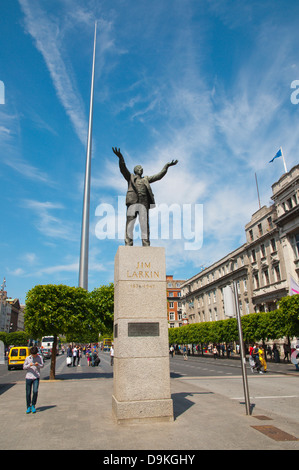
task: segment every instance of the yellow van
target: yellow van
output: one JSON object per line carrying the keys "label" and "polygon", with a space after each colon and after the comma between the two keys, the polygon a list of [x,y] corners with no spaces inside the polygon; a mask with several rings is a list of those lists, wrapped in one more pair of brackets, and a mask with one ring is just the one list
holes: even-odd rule
{"label": "yellow van", "polygon": [[19,346],[15,347],[12,347],[9,352],[8,359],[8,370],[10,370],[13,368],[18,368],[22,369],[25,361],[25,358],[30,355],[30,348],[25,346]]}

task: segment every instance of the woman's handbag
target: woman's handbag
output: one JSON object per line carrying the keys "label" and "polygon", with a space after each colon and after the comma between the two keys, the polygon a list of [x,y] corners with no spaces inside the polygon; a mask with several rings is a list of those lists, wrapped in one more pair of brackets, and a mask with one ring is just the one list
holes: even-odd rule
{"label": "woman's handbag", "polygon": [[67,365],[71,364],[72,360],[71,357],[67,357],[66,359]]}

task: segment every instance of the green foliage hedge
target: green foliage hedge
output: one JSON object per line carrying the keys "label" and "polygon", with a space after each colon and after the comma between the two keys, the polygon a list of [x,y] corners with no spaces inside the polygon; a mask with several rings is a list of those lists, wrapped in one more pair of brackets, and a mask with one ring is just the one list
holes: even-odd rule
{"label": "green foliage hedge", "polygon": [[[274,340],[286,336],[292,337],[299,336],[299,295],[285,297],[280,300],[278,309],[274,311],[248,314],[243,316],[241,320],[244,341],[248,343],[258,341]],[[229,319],[217,321],[196,323],[169,329],[169,344],[222,343],[234,342],[238,340],[238,334],[237,321],[234,317]]]}

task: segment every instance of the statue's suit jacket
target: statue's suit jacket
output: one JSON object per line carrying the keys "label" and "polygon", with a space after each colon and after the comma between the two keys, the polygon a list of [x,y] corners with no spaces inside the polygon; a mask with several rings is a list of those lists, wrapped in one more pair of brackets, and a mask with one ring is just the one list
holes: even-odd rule
{"label": "statue's suit jacket", "polygon": [[[138,195],[135,182],[138,177],[134,174],[130,173],[126,166],[123,158],[119,158],[119,164],[120,170],[122,174],[128,183],[128,188],[126,196],[126,204],[127,206],[138,203]],[[150,183],[157,181],[164,177],[167,172],[167,166],[165,165],[163,169],[158,174],[151,176],[144,176],[143,179],[147,190],[148,198],[148,204],[150,208],[155,207],[155,202],[154,195],[151,188]]]}

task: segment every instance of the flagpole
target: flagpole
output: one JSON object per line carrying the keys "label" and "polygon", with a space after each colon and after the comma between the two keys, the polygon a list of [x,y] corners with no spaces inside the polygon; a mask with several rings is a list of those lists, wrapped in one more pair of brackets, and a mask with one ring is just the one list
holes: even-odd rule
{"label": "flagpole", "polygon": [[88,262],[89,240],[89,223],[90,201],[90,189],[91,167],[92,130],[93,114],[94,77],[95,65],[96,39],[96,34],[97,22],[95,22],[94,38],[93,57],[91,87],[90,99],[89,122],[87,144],[86,161],[85,178],[84,191],[83,210],[82,217],[81,240],[79,274],[79,286],[87,290],[88,290]]}
{"label": "flagpole", "polygon": [[255,176],[257,191],[259,205],[259,209],[261,209],[261,205],[260,200],[259,191],[257,177],[257,176],[255,172]]}
{"label": "flagpole", "polygon": [[283,160],[284,165],[285,173],[287,173],[287,169],[285,160],[284,155],[282,149],[282,147],[280,147],[281,152]]}

